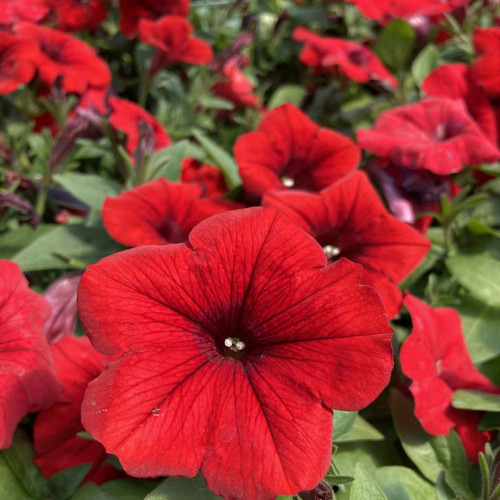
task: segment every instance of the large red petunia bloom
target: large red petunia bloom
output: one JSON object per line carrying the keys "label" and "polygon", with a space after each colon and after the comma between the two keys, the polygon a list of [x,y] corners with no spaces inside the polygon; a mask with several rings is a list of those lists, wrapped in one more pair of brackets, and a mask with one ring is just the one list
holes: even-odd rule
{"label": "large red petunia bloom", "polygon": [[184,183],[194,183],[201,186],[203,195],[205,197],[221,197],[227,192],[227,188],[222,171],[218,168],[210,164],[206,164],[194,158],[187,158],[182,161],[181,181]]}
{"label": "large red petunia bloom", "polygon": [[27,413],[50,407],[58,398],[62,389],[55,375],[49,349],[43,330],[44,321],[50,316],[50,307],[43,297],[28,288],[28,283],[16,263],[0,259],[0,364],[2,368],[0,374],[0,449],[8,448],[11,444],[14,432],[19,422]]}
{"label": "large red petunia bloom", "polygon": [[56,19],[56,25],[58,29],[65,31],[78,31],[83,29],[90,30],[97,28],[106,18],[108,14],[108,6],[111,0],[46,0],[51,3]]}
{"label": "large red petunia bloom", "polygon": [[150,71],[150,75],[154,75],[163,68],[173,64],[183,62],[191,64],[201,65],[206,64],[213,59],[213,52],[211,47],[208,43],[201,39],[193,37],[193,27],[183,16],[166,16],[157,21],[152,21],[145,19],[141,20],[139,24],[139,36],[141,41],[157,48],[157,51],[152,61]]}
{"label": "large red petunia bloom", "polygon": [[34,444],[37,454],[35,461],[47,478],[63,470],[85,463],[91,463],[92,467],[85,479],[98,484],[123,476],[123,473],[105,462],[108,456],[103,446],[98,442],[78,436],[77,433],[85,431],[81,422],[81,407],[88,383],[99,375],[105,367],[107,359],[93,348],[86,337],[67,336],[51,346],[55,366],[56,374],[64,385],[64,391],[58,402],[50,408],[39,413],[34,426]]}
{"label": "large red petunia bloom", "polygon": [[470,0],[379,0],[375,1],[371,0],[346,0],[357,6],[365,17],[376,20],[383,24],[388,24],[393,18],[407,18],[419,15],[427,15],[434,16],[445,13],[470,2]]}
{"label": "large red petunia bloom", "polygon": [[89,385],[82,409],[84,427],[118,457],[128,473],[139,477],[162,476],[194,476],[200,469],[210,489],[228,499],[271,500],[279,494],[292,494],[315,487],[330,467],[331,454],[332,409],[357,410],[373,402],[388,382],[393,364],[388,323],[376,293],[371,288],[359,286],[360,267],[344,259],[329,266],[321,248],[305,231],[274,209],[257,207],[214,216],[194,227],[187,244],[140,248],[113,255],[86,269],[79,290],[79,310],[83,325],[94,346],[103,353],[123,355]]}
{"label": "large red petunia bloom", "polygon": [[429,96],[443,98],[459,99],[463,100],[468,112],[477,123],[485,135],[495,144],[497,143],[497,127],[495,111],[482,90],[476,83],[472,76],[470,67],[461,63],[456,64],[446,64],[439,67],[427,76],[422,85],[423,91]]}
{"label": "large red petunia bloom", "polygon": [[108,87],[111,81],[111,73],[105,61],[98,57],[92,48],[80,40],[68,34],[54,29],[43,27],[28,23],[20,23],[16,28],[19,35],[24,38],[35,41],[39,45],[40,52],[37,62],[37,74],[38,80],[47,86],[53,85],[58,79],[62,77],[62,88],[65,92],[83,94],[90,86],[99,88]]}
{"label": "large red petunia bloom", "polygon": [[154,139],[154,151],[162,149],[171,145],[171,141],[167,132],[161,124],[149,113],[144,108],[133,102],[114,97],[109,97],[109,104],[111,107],[110,122],[113,127],[121,131],[127,136],[126,147],[127,151],[132,155],[136,150],[139,143],[141,122],[143,122],[152,128]]}
{"label": "large red petunia bloom", "polygon": [[500,152],[487,138],[468,114],[463,103],[455,100],[439,99],[430,99],[414,104],[402,106],[383,112],[378,118],[373,129],[358,131],[358,142],[362,148],[402,168],[415,169],[426,169],[438,175],[448,175],[462,170],[465,166],[496,161],[500,158]]}
{"label": "large red petunia bloom", "polygon": [[367,48],[357,43],[334,37],[322,37],[313,32],[298,26],[293,33],[293,39],[305,44],[299,57],[302,63],[316,69],[321,72],[334,73],[338,70],[349,78],[362,83],[374,80],[385,82],[394,87],[398,87],[398,82],[383,64],[378,57]]}
{"label": "large red petunia bloom", "polygon": [[21,21],[26,21],[35,23],[40,22],[46,18],[50,11],[50,9],[47,0],[0,0],[0,26],[11,27]]}
{"label": "large red petunia bloom", "polygon": [[476,28],[474,35],[474,47],[479,56],[473,63],[471,69],[472,74],[475,80],[482,88],[488,97],[494,99],[500,98],[500,76],[498,70],[500,66],[500,27],[492,28]]}
{"label": "large red petunia bloom", "polygon": [[107,198],[104,203],[102,213],[104,224],[109,234],[117,241],[127,246],[162,245],[169,243],[179,243],[187,241],[189,233],[194,226],[203,220],[215,214],[242,207],[238,204],[225,200],[202,199],[202,187],[194,184],[177,184],[162,178],[134,188],[114,198]]}
{"label": "large red petunia bloom", "polygon": [[453,308],[432,308],[412,295],[407,295],[404,302],[412,317],[413,331],[402,346],[400,355],[402,370],[412,381],[410,389],[415,401],[415,414],[425,431],[434,435],[445,435],[455,427],[461,438],[469,458],[476,461],[478,452],[483,450],[485,443],[491,438],[488,433],[476,431],[481,415],[477,412],[453,409],[451,405],[453,391],[460,389],[470,389],[497,394],[500,390],[474,367],[467,350],[463,336],[459,314]]}
{"label": "large red petunia bloom", "polygon": [[430,249],[430,242],[417,231],[389,214],[364,173],[356,172],[317,194],[294,191],[278,191],[266,194],[263,200],[263,205],[277,207],[296,221],[314,237],[323,248],[327,257],[331,260],[344,257],[363,266],[362,283],[374,287],[382,298],[388,317],[392,318],[398,314],[402,303],[402,296],[397,284],[413,271]]}
{"label": "large red petunia bloom", "polygon": [[233,103],[237,109],[249,107],[256,107],[259,103],[259,98],[253,92],[254,89],[252,84],[240,68],[247,63],[247,59],[240,55],[238,55],[225,62],[222,68],[221,73],[222,80],[215,83],[212,88],[214,94]]}
{"label": "large red petunia bloom", "polygon": [[138,33],[139,24],[142,19],[156,20],[166,16],[174,15],[179,16],[187,16],[189,12],[189,0],[120,0],[120,6],[122,13],[121,23],[120,27],[123,35],[130,38],[135,37]]}
{"label": "large red petunia bloom", "polygon": [[330,185],[354,169],[359,163],[360,151],[356,144],[349,138],[331,130],[321,128],[301,111],[291,104],[285,104],[270,111],[260,122],[257,131],[242,135],[235,144],[234,152],[244,187],[250,194],[260,196],[268,191],[292,187],[308,191],[318,191]]}
{"label": "large red petunia bloom", "polygon": [[38,56],[38,47],[33,41],[20,39],[6,32],[0,32],[0,94],[10,93],[15,90],[20,86],[29,82],[35,74],[35,66]]}

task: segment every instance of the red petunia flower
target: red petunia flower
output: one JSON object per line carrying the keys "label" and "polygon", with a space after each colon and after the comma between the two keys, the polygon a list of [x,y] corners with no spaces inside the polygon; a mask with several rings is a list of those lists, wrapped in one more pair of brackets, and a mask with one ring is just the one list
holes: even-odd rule
{"label": "red petunia flower", "polygon": [[122,13],[121,23],[120,27],[123,35],[130,38],[137,36],[140,20],[145,19],[156,20],[166,16],[174,15],[179,16],[187,16],[189,12],[189,0],[120,0],[120,6]]}
{"label": "red petunia flower", "polygon": [[183,16],[167,16],[155,21],[151,21],[146,19],[142,19],[139,24],[139,36],[141,41],[157,48],[158,49],[152,61],[150,71],[150,75],[154,75],[163,68],[176,63],[183,62],[200,65],[210,62],[213,58],[213,52],[211,46],[203,40],[192,36],[193,32],[193,27]]}
{"label": "red petunia flower", "polygon": [[46,0],[51,2],[55,15],[57,28],[64,31],[78,31],[83,29],[92,30],[98,27],[106,18],[108,14],[108,9],[107,5],[111,0]]}
{"label": "red petunia flower", "polygon": [[140,106],[130,101],[114,97],[109,97],[109,103],[111,107],[110,122],[113,127],[121,131],[127,136],[126,149],[131,155],[135,152],[139,144],[140,130],[140,123],[144,122],[152,127],[154,136],[154,151],[162,149],[171,145],[171,141],[167,132],[161,124],[150,114]]}
{"label": "red petunia flower", "polygon": [[98,57],[92,48],[80,40],[70,35],[60,31],[27,23],[20,23],[17,27],[17,31],[21,37],[34,41],[38,44],[40,52],[37,62],[37,72],[38,78],[45,86],[52,86],[58,78],[62,78],[62,90],[67,93],[83,93],[90,87],[108,87],[111,81],[111,73],[105,61]]}
{"label": "red petunia flower", "polygon": [[104,368],[107,359],[93,348],[86,337],[67,336],[51,346],[51,350],[57,375],[64,385],[64,391],[58,402],[50,408],[39,413],[34,426],[34,444],[37,454],[34,461],[40,468],[44,476],[49,477],[63,470],[85,463],[91,463],[92,467],[85,479],[98,484],[123,476],[123,473],[105,462],[108,456],[103,446],[97,442],[76,435],[84,430],[81,420],[81,406],[88,383],[100,374]]}
{"label": "red petunia flower", "polygon": [[463,100],[469,113],[478,124],[485,135],[495,144],[497,143],[497,127],[495,111],[482,90],[475,82],[471,74],[470,67],[464,64],[446,64],[439,67],[427,76],[423,83],[422,88],[426,94],[433,97],[444,98],[459,99]]}
{"label": "red petunia flower", "polygon": [[413,380],[410,389],[415,401],[415,415],[426,432],[435,435],[447,435],[451,429],[455,428],[461,437],[469,459],[476,460],[478,452],[483,450],[485,444],[489,439],[489,434],[477,431],[477,427],[481,414],[477,412],[453,409],[451,405],[453,391],[460,389],[471,389],[491,393],[499,393],[499,389],[475,368],[469,355],[463,336],[459,314],[453,308],[433,308],[411,295],[407,295],[404,302],[412,317],[413,331],[402,346],[400,355],[403,372]]}
{"label": "red petunia flower", "polygon": [[35,74],[35,66],[38,55],[38,47],[33,41],[20,39],[6,32],[0,32],[0,94],[10,93],[20,86],[29,82]]}
{"label": "red petunia flower", "polygon": [[62,389],[55,375],[48,345],[43,330],[44,321],[50,316],[50,307],[43,297],[28,288],[28,284],[17,264],[6,260],[0,260],[0,364],[2,368],[0,374],[0,449],[8,448],[11,444],[14,432],[20,420],[29,412],[34,412],[51,406],[58,398]]}
{"label": "red petunia flower", "polygon": [[364,173],[356,172],[317,194],[294,191],[278,191],[264,195],[263,205],[279,208],[297,222],[318,241],[331,261],[344,257],[363,266],[362,282],[375,288],[383,300],[387,314],[391,318],[397,315],[401,307],[402,296],[397,284],[414,270],[430,248],[430,242],[417,231],[393,217],[387,211]]}
{"label": "red petunia flower", "polygon": [[223,79],[213,85],[212,90],[214,94],[233,103],[237,109],[248,107],[254,107],[258,105],[259,101],[259,97],[253,94],[254,89],[252,84],[241,70],[241,66],[245,64],[246,59],[239,55],[225,62],[222,68],[221,75]]}
{"label": "red petunia flower", "polygon": [[21,21],[26,21],[35,23],[40,22],[46,18],[50,10],[47,0],[0,0],[0,25],[11,27]]}
{"label": "red petunia flower", "polygon": [[471,72],[473,77],[489,98],[496,99],[500,98],[500,76],[498,70],[500,66],[500,27],[492,28],[476,28],[473,40],[475,49],[479,56],[473,63],[471,67]]}
{"label": "red petunia flower", "polygon": [[189,233],[194,226],[203,220],[215,214],[241,207],[240,205],[226,200],[201,199],[203,191],[199,185],[191,184],[176,184],[161,178],[134,188],[114,198],[107,198],[104,203],[102,213],[104,224],[109,234],[117,241],[127,246],[162,245],[169,243],[179,243],[187,241]]}
{"label": "red petunia flower", "polygon": [[373,129],[358,131],[358,142],[362,148],[401,167],[411,169],[426,169],[438,175],[448,175],[462,170],[465,166],[488,162],[494,162],[500,158],[500,153],[486,137],[468,114],[462,102],[443,99],[430,99],[414,104],[402,106],[383,112],[378,118]]}
{"label": "red petunia flower", "polygon": [[271,500],[279,494],[292,494],[315,487],[327,471],[331,460],[332,409],[357,410],[371,403],[388,383],[393,363],[388,325],[377,295],[371,288],[359,286],[359,267],[345,259],[329,266],[321,248],[308,234],[274,209],[258,207],[216,215],[194,227],[187,244],[140,248],[116,254],[87,269],[79,289],[79,313],[93,346],[105,353],[122,356],[89,385],[82,409],[84,427],[118,457],[128,473],[139,477],[172,476],[193,476],[200,469],[210,489],[228,499]]}
{"label": "red petunia flower", "polygon": [[388,24],[393,18],[407,18],[417,15],[427,15],[434,16],[445,13],[470,2],[470,0],[379,0],[375,1],[371,0],[346,0],[357,6],[365,17],[376,20],[383,24]]}
{"label": "red petunia flower", "polygon": [[186,158],[182,163],[181,181],[184,183],[194,183],[201,186],[203,195],[205,197],[222,197],[227,191],[227,189],[223,174],[219,168],[209,164],[205,164],[194,158]]}
{"label": "red petunia flower", "polygon": [[285,104],[270,111],[260,122],[257,131],[242,135],[235,144],[234,152],[245,189],[253,195],[260,196],[269,190],[284,189],[291,187],[308,191],[317,191],[323,189],[344,176],[356,167],[360,158],[360,150],[351,139],[331,130],[321,128],[301,111],[291,104]]}
{"label": "red petunia flower", "polygon": [[296,27],[293,33],[293,39],[305,44],[299,57],[301,62],[322,72],[333,73],[339,70],[349,78],[362,83],[374,80],[385,82],[394,87],[398,87],[398,82],[383,64],[378,57],[367,48],[357,43],[334,37],[322,37],[311,31],[301,27]]}

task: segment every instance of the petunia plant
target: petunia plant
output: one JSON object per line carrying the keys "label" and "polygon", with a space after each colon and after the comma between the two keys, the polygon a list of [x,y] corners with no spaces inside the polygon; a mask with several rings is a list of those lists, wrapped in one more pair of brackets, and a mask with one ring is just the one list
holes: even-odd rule
{"label": "petunia plant", "polygon": [[500,79],[500,7],[495,0],[0,0],[0,500],[500,500]]}

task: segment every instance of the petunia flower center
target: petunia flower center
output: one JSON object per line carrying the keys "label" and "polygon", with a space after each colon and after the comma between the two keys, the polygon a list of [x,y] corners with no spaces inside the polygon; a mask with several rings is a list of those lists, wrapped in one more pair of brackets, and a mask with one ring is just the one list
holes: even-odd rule
{"label": "petunia flower center", "polygon": [[349,61],[354,64],[359,66],[363,66],[367,64],[368,63],[368,59],[365,52],[363,50],[359,49],[354,49],[350,51],[349,50],[348,55]]}
{"label": "petunia flower center", "polygon": [[168,218],[162,222],[162,223],[157,229],[160,234],[164,239],[170,243],[182,243],[187,240],[187,236],[185,232],[181,226],[174,219]]}
{"label": "petunia flower center", "polygon": [[463,130],[463,126],[461,123],[454,121],[450,121],[448,122],[441,123],[435,128],[434,139],[435,142],[443,142],[461,134]]}
{"label": "petunia flower center", "polygon": [[323,251],[327,259],[330,261],[334,260],[341,252],[340,248],[337,247],[333,245],[328,244],[324,246],[323,247]]}
{"label": "petunia flower center", "polygon": [[232,357],[236,359],[240,359],[243,355],[246,345],[243,341],[236,337],[227,337],[224,341],[224,349],[223,354],[226,356]]}
{"label": "petunia flower center", "polygon": [[281,180],[282,180],[283,185],[287,188],[293,188],[295,184],[295,180],[292,178],[288,176],[282,176]]}

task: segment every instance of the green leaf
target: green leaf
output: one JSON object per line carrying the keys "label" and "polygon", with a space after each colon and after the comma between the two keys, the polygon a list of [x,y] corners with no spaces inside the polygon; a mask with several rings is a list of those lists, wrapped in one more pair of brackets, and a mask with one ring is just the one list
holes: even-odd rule
{"label": "green leaf", "polygon": [[388,500],[431,500],[437,498],[433,487],[413,470],[405,467],[397,466],[390,466],[377,469],[375,473],[375,479],[382,489]]}
{"label": "green leaf", "polygon": [[71,468],[65,469],[52,476],[48,482],[48,486],[53,495],[59,500],[66,500],[74,494],[83,480],[91,469],[92,465],[91,463],[84,463]]}
{"label": "green leaf", "polygon": [[379,467],[397,464],[399,463],[399,457],[394,447],[386,440],[382,441],[358,441],[339,443],[334,449],[334,453],[332,459],[336,467],[341,475],[353,475],[354,468],[357,463],[360,463],[369,470],[372,471]]}
{"label": "green leaf", "polygon": [[392,68],[398,70],[402,70],[410,56],[415,42],[415,32],[409,24],[400,19],[395,19],[385,27],[379,37],[377,42],[374,47],[375,52],[382,60],[386,64]]}
{"label": "green leaf", "polygon": [[13,443],[11,447],[0,452],[0,499],[25,500],[45,500],[49,493],[47,487],[47,482],[33,461],[34,451],[31,443],[25,434],[18,430],[14,437]]}
{"label": "green leaf", "polygon": [[337,440],[351,429],[357,416],[357,412],[339,411],[334,411],[333,420],[333,441]]}
{"label": "green leaf", "polygon": [[382,490],[374,480],[373,477],[362,464],[358,463],[354,469],[354,477],[355,479],[351,486],[349,500],[387,500],[387,498]]}
{"label": "green leaf", "polygon": [[22,250],[13,256],[12,260],[20,266],[24,272],[51,269],[82,268],[87,264],[95,262],[106,256],[124,249],[119,244],[113,241],[102,227],[89,227],[80,224],[76,225],[60,226],[44,234]]}
{"label": "green leaf", "polygon": [[105,492],[120,500],[143,500],[158,484],[157,482],[148,480],[121,479],[104,483],[99,487]]}
{"label": "green leaf", "polygon": [[189,499],[204,500],[216,500],[222,498],[209,490],[200,474],[194,478],[190,479],[186,478],[171,478],[167,479],[162,483],[152,492],[146,496],[144,500],[185,500]]}
{"label": "green leaf", "polygon": [[186,139],[154,153],[149,164],[149,168],[151,179],[157,179],[163,177],[171,181],[176,182],[180,181],[182,166],[182,162],[187,155],[186,154],[188,143]]}
{"label": "green leaf", "polygon": [[500,337],[498,329],[500,322],[500,307],[495,307],[480,301],[470,296],[464,296],[460,303],[455,305],[462,319],[462,326],[468,350],[474,363],[479,364],[490,360],[500,355]]}
{"label": "green leaf", "polygon": [[[384,435],[381,433],[364,419],[358,415],[351,426],[349,430],[341,436],[337,437],[336,442],[367,441],[379,441],[384,440]],[[335,431],[334,434],[335,437]]]}
{"label": "green leaf", "polygon": [[72,172],[54,176],[54,180],[72,194],[76,198],[100,213],[104,200],[108,197],[114,197],[120,193],[122,189],[116,182],[109,180],[97,175],[76,173]]}
{"label": "green leaf", "polygon": [[227,185],[230,190],[232,190],[241,186],[242,182],[238,172],[238,166],[230,155],[218,145],[199,131],[194,131],[193,134],[202,147],[204,148],[208,155],[221,170],[222,171]]}
{"label": "green leaf", "polygon": [[405,452],[424,476],[432,482],[435,483],[440,473],[443,469],[443,465],[440,461],[428,435],[424,431],[414,415],[414,408],[412,400],[394,388],[391,392],[391,405],[395,429]]}
{"label": "green leaf", "polygon": [[452,396],[452,406],[457,409],[474,410],[481,411],[500,412],[500,395],[485,393],[480,391],[460,389],[454,392]]}
{"label": "green leaf", "polygon": [[481,431],[488,431],[493,430],[500,429],[500,413],[486,413],[482,418],[478,428]]}
{"label": "green leaf", "polygon": [[391,403],[395,427],[403,448],[408,456],[418,468],[423,475],[432,482],[436,483],[440,474],[444,471],[446,482],[455,493],[462,496],[464,500],[473,500],[474,496],[467,482],[470,466],[466,459],[464,450],[456,433],[452,431],[446,436],[431,436],[425,433],[414,415],[414,406],[412,400],[395,389],[391,389]]}
{"label": "green leaf", "polygon": [[304,98],[307,94],[307,90],[301,85],[293,84],[286,84],[277,88],[270,98],[267,107],[269,110],[277,107],[286,103],[291,103],[298,107],[300,107]]}
{"label": "green leaf", "polygon": [[496,258],[488,252],[479,252],[477,253],[463,253],[450,257],[446,261],[446,265],[448,269],[457,279],[462,286],[469,290],[471,294],[490,305],[500,306],[500,260]]}
{"label": "green leaf", "polygon": [[235,107],[234,103],[225,99],[219,97],[204,95],[199,99],[199,103],[202,107],[206,109],[229,110],[233,110]]}
{"label": "green leaf", "polygon": [[23,248],[30,244],[39,237],[59,226],[55,224],[40,224],[34,228],[28,225],[24,225],[12,230],[5,231],[0,236],[0,259],[10,259]]}
{"label": "green leaf", "polygon": [[414,78],[419,87],[421,86],[424,80],[439,64],[440,54],[437,46],[431,43],[425,46],[423,50],[417,55],[412,64],[411,71]]}
{"label": "green leaf", "polygon": [[395,466],[390,466],[377,469],[375,476],[375,480],[380,485],[388,500],[431,500],[437,498],[433,487],[413,470],[405,467]]}
{"label": "green leaf", "polygon": [[77,491],[75,495],[71,497],[71,500],[122,500],[110,494],[109,494],[104,491],[99,487],[93,483],[86,483]]}

